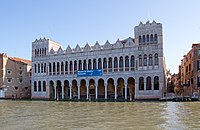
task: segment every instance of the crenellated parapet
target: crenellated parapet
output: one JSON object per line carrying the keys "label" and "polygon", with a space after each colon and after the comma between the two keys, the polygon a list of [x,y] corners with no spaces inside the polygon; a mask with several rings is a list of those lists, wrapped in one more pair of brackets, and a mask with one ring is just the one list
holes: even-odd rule
{"label": "crenellated parapet", "polygon": [[135,45],[134,40],[134,39],[130,37],[128,38],[123,40],[119,40],[119,39],[114,43],[112,44],[107,40],[104,45],[100,45],[97,40],[94,46],[90,46],[87,42],[86,45],[84,47],[80,47],[80,46],[78,43],[75,48],[71,48],[69,44],[66,49],[65,51],[61,46],[56,50],[52,48],[51,48],[49,52],[51,53],[49,54],[55,54],[74,53],[84,52],[95,51],[102,50],[117,49],[127,47],[131,47]]}
{"label": "crenellated parapet", "polygon": [[[58,43],[52,40],[48,39],[44,37],[43,39],[41,38],[37,39],[32,43],[33,53],[36,56],[42,56],[58,54],[62,54],[79,53],[102,50],[116,49],[133,47],[136,46],[140,45],[157,44],[162,44],[162,24],[160,23],[156,23],[155,21],[151,22],[148,21],[145,23],[140,22],[140,24],[134,28],[134,30],[135,38],[128,37],[128,38],[122,40],[118,39],[117,40],[115,43],[111,43],[107,40],[103,45],[100,45],[98,41],[92,46],[87,43],[82,48],[78,43],[75,48],[71,48],[69,44],[66,49],[62,48],[62,46]],[[43,48],[44,50],[44,55],[43,52]]]}

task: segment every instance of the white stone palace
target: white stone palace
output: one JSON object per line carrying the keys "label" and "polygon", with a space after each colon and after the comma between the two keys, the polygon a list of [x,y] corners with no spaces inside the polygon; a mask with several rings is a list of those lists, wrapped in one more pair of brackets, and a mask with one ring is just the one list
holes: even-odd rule
{"label": "white stone palace", "polygon": [[[78,44],[74,49],[69,46],[65,49],[58,43],[49,39],[44,38],[36,39],[32,44],[32,98],[57,99],[81,99],[79,100],[101,99],[105,100],[112,99],[118,100],[123,99],[123,100],[152,99],[158,99],[164,96],[166,85],[165,66],[163,50],[163,43],[162,24],[148,21],[145,24],[141,23],[134,28],[135,39],[130,37],[123,40],[118,40],[112,44],[108,41],[102,46],[97,41],[93,47],[87,44],[82,48]],[[90,72],[97,69],[102,71],[102,75],[87,75],[77,76],[78,72],[83,72],[83,70],[91,70]]]}

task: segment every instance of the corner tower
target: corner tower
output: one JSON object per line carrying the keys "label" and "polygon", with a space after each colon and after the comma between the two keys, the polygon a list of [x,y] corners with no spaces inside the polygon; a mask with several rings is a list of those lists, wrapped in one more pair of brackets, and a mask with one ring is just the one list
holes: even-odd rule
{"label": "corner tower", "polygon": [[162,28],[162,24],[160,23],[156,23],[154,20],[151,24],[148,20],[144,25],[141,21],[139,25],[134,28],[134,30],[135,40],[136,44],[141,45],[152,44],[156,44],[161,45],[162,49],[163,47],[163,39]]}

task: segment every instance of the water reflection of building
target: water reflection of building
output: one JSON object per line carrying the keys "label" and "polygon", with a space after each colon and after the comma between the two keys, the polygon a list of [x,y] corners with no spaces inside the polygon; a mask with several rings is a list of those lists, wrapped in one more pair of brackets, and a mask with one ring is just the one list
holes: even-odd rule
{"label": "water reflection of building", "polygon": [[0,54],[0,97],[3,98],[30,98],[31,96],[31,81],[30,83],[31,77],[31,62],[30,60],[20,59],[22,58],[11,57],[6,54],[2,53],[4,54]]}
{"label": "water reflection of building", "polygon": [[[32,86],[32,98],[58,98],[65,99],[67,98],[72,99],[76,98],[81,99],[87,99],[91,98],[100,99],[157,99],[162,97],[166,87],[165,84],[165,69],[163,53],[163,43],[162,24],[153,21],[152,23],[148,22],[145,24],[141,23],[134,28],[135,38],[129,38],[122,40],[117,39],[116,43],[112,44],[108,41],[102,46],[97,41],[93,47],[87,44],[82,48],[78,45],[73,49],[69,46],[64,50],[61,45],[49,39],[36,39],[32,44],[32,65],[33,69]],[[93,70],[96,69],[102,69],[104,75],[100,76],[95,76],[77,77],[77,71],[82,70]]]}
{"label": "water reflection of building", "polygon": [[181,83],[184,88],[184,95],[187,96],[198,95],[197,90],[199,86],[200,88],[200,44],[192,44],[192,49],[185,55],[184,55],[182,60],[181,61],[181,65],[179,71],[180,74],[181,72],[181,78],[180,76]]}

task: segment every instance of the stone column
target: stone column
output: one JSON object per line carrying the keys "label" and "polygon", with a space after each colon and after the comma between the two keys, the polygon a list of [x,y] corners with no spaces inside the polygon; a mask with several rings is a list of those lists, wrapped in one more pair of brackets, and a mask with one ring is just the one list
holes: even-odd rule
{"label": "stone column", "polygon": [[125,57],[123,57],[123,70],[125,73]]}
{"label": "stone column", "polygon": [[135,97],[133,98],[137,99],[138,97],[139,87],[139,85],[136,80],[135,85]]}
{"label": "stone column", "polygon": [[87,97],[86,97],[88,101],[89,97],[89,84],[87,80],[86,81],[86,90],[87,88],[86,92],[87,90],[86,94],[87,92]]}
{"label": "stone column", "polygon": [[115,101],[117,98],[117,83],[114,83],[115,87]]}
{"label": "stone column", "polygon": [[101,58],[101,60],[102,72],[104,72],[104,71],[103,68],[104,70],[103,65],[103,61],[104,63],[103,58]]}
{"label": "stone column", "polygon": [[72,61],[72,74],[74,74],[74,61]]}
{"label": "stone column", "polygon": [[55,81],[54,82],[54,91],[55,89],[54,94],[54,98],[57,99],[57,85]]}
{"label": "stone column", "polygon": [[119,73],[119,68],[120,64],[119,66],[120,62],[120,58],[117,57],[118,61],[118,66],[117,70]]}
{"label": "stone column", "polygon": [[70,89],[70,99],[72,99],[72,84],[69,85]]}
{"label": "stone column", "polygon": [[81,64],[82,66],[81,70],[83,70],[84,66],[83,68],[84,62],[84,60],[81,60]]}
{"label": "stone column", "polygon": [[53,75],[53,62],[51,62],[51,75]]}
{"label": "stone column", "polygon": [[46,80],[46,97],[49,98],[50,98],[49,93],[50,88],[49,90],[50,85],[49,87],[49,82],[50,81]]}
{"label": "stone column", "polygon": [[38,81],[36,81],[37,91],[38,93],[38,85],[39,85]]}
{"label": "stone column", "polygon": [[112,72],[114,72],[114,56],[112,59]]}
{"label": "stone column", "polygon": [[95,69],[93,67],[93,59],[91,59],[91,70]]}
{"label": "stone column", "polygon": [[88,60],[86,58],[86,70],[88,70]]}
{"label": "stone column", "polygon": [[77,72],[79,69],[79,60],[77,60]]}
{"label": "stone column", "polygon": [[47,75],[49,75],[50,74],[49,69],[49,65],[46,65],[47,71]]}
{"label": "stone column", "polygon": [[64,99],[64,84],[62,84],[61,88],[62,86],[62,99]]}
{"label": "stone column", "polygon": [[67,73],[69,76],[70,72],[70,61],[66,62],[68,63],[67,66],[68,70]]}
{"label": "stone column", "polygon": [[146,91],[146,79],[144,77],[144,91]]}
{"label": "stone column", "polygon": [[[42,72],[42,64],[40,64],[40,75]],[[43,70],[44,72],[44,69]]]}
{"label": "stone column", "polygon": [[55,75],[57,75],[57,62],[55,62]]}
{"label": "stone column", "polygon": [[127,101],[127,84],[125,84],[125,98]]}
{"label": "stone column", "polygon": [[107,99],[107,87],[108,87],[106,82],[105,87],[105,99]]}
{"label": "stone column", "polygon": [[98,99],[98,84],[95,84],[96,95],[95,93],[96,96],[96,99]]}
{"label": "stone column", "polygon": [[41,92],[43,92],[43,81],[41,81]]}
{"label": "stone column", "polygon": [[80,85],[79,80],[77,80],[78,92],[78,99],[80,99]]}
{"label": "stone column", "polygon": [[99,58],[97,58],[96,61],[96,68],[99,69]]}
{"label": "stone column", "polygon": [[131,57],[129,55],[129,71],[131,71]]}
{"label": "stone column", "polygon": [[106,71],[108,74],[108,64],[109,60],[108,62],[109,58],[106,58],[106,62],[107,66],[106,67],[107,71]]}

